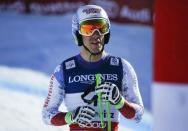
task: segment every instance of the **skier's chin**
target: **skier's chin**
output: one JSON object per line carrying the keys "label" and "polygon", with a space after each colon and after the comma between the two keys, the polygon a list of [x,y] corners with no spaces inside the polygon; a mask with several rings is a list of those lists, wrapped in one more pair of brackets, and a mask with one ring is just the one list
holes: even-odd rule
{"label": "skier's chin", "polygon": [[91,52],[94,54],[101,54],[102,52],[101,53],[102,49],[103,48],[100,48],[96,49],[94,51],[94,48]]}

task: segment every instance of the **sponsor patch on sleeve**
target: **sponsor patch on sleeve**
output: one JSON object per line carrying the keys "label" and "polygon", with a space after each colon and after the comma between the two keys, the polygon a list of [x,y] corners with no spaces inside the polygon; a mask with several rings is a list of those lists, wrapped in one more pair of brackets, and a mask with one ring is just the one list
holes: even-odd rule
{"label": "sponsor patch on sleeve", "polygon": [[119,64],[119,59],[115,57],[112,57],[110,60],[110,65],[118,66]]}
{"label": "sponsor patch on sleeve", "polygon": [[66,69],[70,69],[75,68],[75,61],[73,60],[69,60],[71,61],[65,62]]}

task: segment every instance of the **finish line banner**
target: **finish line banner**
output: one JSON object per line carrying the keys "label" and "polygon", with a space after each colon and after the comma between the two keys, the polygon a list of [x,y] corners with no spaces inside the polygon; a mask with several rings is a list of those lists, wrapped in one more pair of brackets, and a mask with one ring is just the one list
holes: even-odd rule
{"label": "finish line banner", "polygon": [[53,14],[62,14],[76,11],[78,7],[87,4],[94,4],[102,6],[107,12],[111,20],[115,22],[122,23],[131,23],[147,25],[152,25],[153,9],[153,0],[103,0],[0,0],[0,9],[1,11],[6,10],[16,10],[27,13],[48,14],[46,15]]}

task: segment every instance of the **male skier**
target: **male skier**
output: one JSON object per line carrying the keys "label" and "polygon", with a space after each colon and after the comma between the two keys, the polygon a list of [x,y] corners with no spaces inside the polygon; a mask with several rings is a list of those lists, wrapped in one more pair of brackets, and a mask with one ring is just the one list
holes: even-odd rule
{"label": "male skier", "polygon": [[[107,54],[104,50],[104,46],[108,43],[110,36],[110,21],[104,9],[99,6],[93,5],[86,5],[79,8],[73,17],[72,24],[72,33],[75,39],[76,44],[80,47],[80,52],[79,54],[65,60],[57,66],[51,77],[48,96],[46,98],[43,109],[43,119],[45,123],[56,126],[69,125],[71,131],[98,131],[107,130],[107,122],[108,120],[107,115],[106,102],[110,102],[110,109],[111,131],[118,131],[119,118],[119,114],[122,114],[125,118],[140,121],[143,114],[144,108],[140,93],[136,74],[129,62],[122,58]],[[101,93],[102,107],[102,114],[104,125],[101,124],[101,118],[99,110],[99,103],[97,93]],[[63,101],[68,111],[64,112],[60,111],[59,108]],[[100,74],[101,83],[96,84],[96,74]]]}

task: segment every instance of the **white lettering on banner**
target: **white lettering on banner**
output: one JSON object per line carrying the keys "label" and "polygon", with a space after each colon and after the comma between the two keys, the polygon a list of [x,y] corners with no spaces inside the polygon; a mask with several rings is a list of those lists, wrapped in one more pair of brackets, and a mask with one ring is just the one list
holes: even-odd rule
{"label": "white lettering on banner", "polygon": [[125,17],[131,19],[129,20],[134,20],[143,22],[147,22],[151,20],[150,13],[149,9],[145,9],[147,8],[140,10],[135,10],[131,9],[127,6],[124,6],[121,11],[120,14],[121,17]]}
{"label": "white lettering on banner", "polygon": [[[70,76],[68,79],[68,83],[70,83],[77,82],[75,83],[79,82],[82,83],[86,83],[90,84],[94,82],[95,80],[95,75],[94,74],[91,74],[87,75],[82,75]],[[101,77],[102,80],[108,80],[117,81],[118,79],[118,78],[117,74],[102,74]]]}
{"label": "white lettering on banner", "polygon": [[56,3],[50,3],[46,4],[32,3],[30,4],[30,8],[31,12],[38,13],[61,13],[71,11],[77,10],[76,9],[80,6],[85,4],[82,2],[58,2]]}
{"label": "white lettering on banner", "polygon": [[106,0],[91,0],[90,2],[93,4],[102,6],[108,14],[109,17],[112,18],[116,18],[119,14],[119,7],[117,2],[116,1]]}
{"label": "white lettering on banner", "polygon": [[23,11],[25,8],[25,6],[23,2],[19,1],[13,1],[11,2],[10,0],[10,4],[7,0],[8,3],[5,2],[4,4],[4,2],[0,3],[0,10],[14,10]]}

